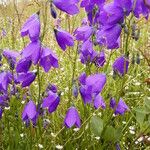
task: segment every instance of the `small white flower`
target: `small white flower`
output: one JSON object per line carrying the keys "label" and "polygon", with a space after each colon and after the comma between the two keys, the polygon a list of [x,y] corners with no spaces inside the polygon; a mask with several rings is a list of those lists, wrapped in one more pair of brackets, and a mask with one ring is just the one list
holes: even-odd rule
{"label": "small white flower", "polygon": [[5,110],[9,110],[11,108],[9,107],[5,107]]}
{"label": "small white flower", "polygon": [[64,94],[64,92],[62,92],[61,95],[62,97]]}
{"label": "small white flower", "polygon": [[129,129],[131,130],[135,130],[135,127],[134,126],[130,126]]}
{"label": "small white flower", "polygon": [[100,138],[99,136],[94,138],[97,140],[101,139]]}
{"label": "small white flower", "polygon": [[74,128],[73,130],[76,132],[80,130],[80,128]]}
{"label": "small white flower", "polygon": [[147,140],[150,141],[150,137],[148,137]]}
{"label": "small white flower", "polygon": [[123,124],[126,124],[126,121],[122,121]]}
{"label": "small white flower", "polygon": [[24,99],[22,102],[21,100],[21,104],[24,104],[25,103]]}
{"label": "small white flower", "polygon": [[43,147],[43,145],[42,144],[38,144],[39,149],[42,149]]}
{"label": "small white flower", "polygon": [[22,137],[23,139],[24,135],[23,132],[22,134],[21,132],[20,137]]}
{"label": "small white flower", "polygon": [[129,130],[130,134],[135,134],[135,131],[131,130]]}
{"label": "small white flower", "polygon": [[141,137],[137,139],[138,142],[142,142],[144,138],[143,137],[142,135]]}
{"label": "small white flower", "polygon": [[56,137],[56,134],[52,133],[51,134],[52,137]]}
{"label": "small white flower", "polygon": [[61,145],[56,145],[56,149],[60,149],[59,150],[63,149],[63,146]]}
{"label": "small white flower", "polygon": [[138,144],[140,142],[136,141],[135,140],[135,144]]}

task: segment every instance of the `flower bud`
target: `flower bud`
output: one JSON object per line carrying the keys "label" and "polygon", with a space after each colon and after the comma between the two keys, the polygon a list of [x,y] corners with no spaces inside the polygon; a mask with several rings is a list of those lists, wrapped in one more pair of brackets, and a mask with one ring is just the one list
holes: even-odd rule
{"label": "flower bud", "polygon": [[57,13],[52,3],[50,5],[50,11],[51,15],[55,20],[57,17]]}

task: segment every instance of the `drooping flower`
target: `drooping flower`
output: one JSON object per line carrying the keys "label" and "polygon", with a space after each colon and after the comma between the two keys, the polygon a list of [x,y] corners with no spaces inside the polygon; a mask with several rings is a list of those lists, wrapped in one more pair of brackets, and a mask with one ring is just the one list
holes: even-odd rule
{"label": "drooping flower", "polygon": [[116,102],[114,98],[111,98],[110,101],[110,106],[113,110],[115,108],[116,104]]}
{"label": "drooping flower", "polygon": [[31,120],[34,126],[35,124],[36,126],[36,123],[38,115],[36,108],[36,106],[32,100],[30,100],[26,105],[24,108],[22,115],[22,119],[27,125]]}
{"label": "drooping flower", "polygon": [[108,49],[112,49],[119,48],[120,44],[120,36],[122,29],[121,25],[119,24],[116,24],[112,25],[106,25],[99,30],[97,31],[96,38],[98,44],[102,45],[107,46]]}
{"label": "drooping flower", "polygon": [[93,29],[92,27],[88,26],[81,26],[83,27],[78,27],[74,32],[76,39],[77,40],[81,41],[85,41],[89,39],[88,38],[92,35]]}
{"label": "drooping flower", "polygon": [[45,72],[47,72],[52,68],[50,67],[58,68],[58,59],[56,55],[51,51],[53,50],[48,49],[50,48],[44,47],[42,49],[42,54],[40,60],[40,66],[42,66],[43,67]]}
{"label": "drooping flower", "polygon": [[80,128],[81,124],[80,118],[78,112],[75,107],[70,107],[67,112],[64,120],[64,123],[67,128],[70,128],[75,125],[76,127]]}
{"label": "drooping flower", "polygon": [[26,73],[29,71],[29,70],[31,66],[32,62],[30,59],[28,59],[24,58],[24,59],[19,60],[16,66],[16,72],[19,73],[23,73],[21,72]]}
{"label": "drooping flower", "polygon": [[120,56],[122,57],[117,58],[113,64],[113,66],[112,66],[114,71],[115,71],[121,75],[122,76],[126,74],[128,70],[129,63],[128,58],[127,60],[124,56]]}
{"label": "drooping flower", "polygon": [[66,0],[68,1],[64,0],[53,0],[53,4],[59,9],[62,11],[66,12],[67,14],[74,15],[78,13],[79,13],[79,9],[78,9],[77,5],[79,2],[79,0]]}
{"label": "drooping flower", "polygon": [[41,42],[39,41],[35,41],[30,43],[23,49],[23,50],[21,54],[22,55],[22,59],[27,59],[32,61],[35,66],[38,62],[40,58],[41,50]]}
{"label": "drooping flower", "polygon": [[31,41],[35,41],[39,40],[40,34],[40,22],[38,13],[40,12],[36,13],[29,17],[23,26],[21,30],[21,36],[23,37],[27,35],[29,35]]}
{"label": "drooping flower", "polygon": [[57,18],[57,13],[52,3],[51,2],[50,7],[51,16],[55,19]]}
{"label": "drooping flower", "polygon": [[119,101],[118,103],[119,104],[117,104],[115,99],[113,98],[111,98],[110,101],[110,106],[113,110],[114,108],[115,114],[115,115],[119,115],[118,114],[122,115],[127,111],[129,110],[128,106],[126,104],[122,99],[121,97]]}
{"label": "drooping flower", "polygon": [[89,62],[93,62],[94,59],[97,55],[96,51],[93,50],[93,45],[92,41],[88,40],[84,42],[83,43],[79,51],[80,55],[81,62],[84,64],[88,63]]}
{"label": "drooping flower", "polygon": [[0,91],[3,92],[7,92],[8,86],[11,82],[12,80],[12,74],[9,72],[1,72],[0,75]]}
{"label": "drooping flower", "polygon": [[95,99],[96,96],[100,93],[101,93],[102,89],[103,89],[106,82],[106,75],[104,74],[97,74],[91,75],[87,77],[85,77],[85,74],[82,74],[80,78],[79,76],[80,85],[81,83],[80,89],[80,93],[83,100],[84,104],[88,103],[92,103],[93,99]]}
{"label": "drooping flower", "polygon": [[48,108],[49,113],[50,113],[54,112],[57,108],[59,104],[60,100],[60,98],[58,94],[53,92],[54,91],[50,91],[49,90],[48,95],[47,97],[43,99],[42,107],[44,108]]}
{"label": "drooping flower", "polygon": [[29,72],[25,73],[22,73],[18,74],[17,80],[20,84],[21,82],[22,87],[26,87],[31,85],[31,83],[35,80],[36,76],[36,73],[34,72]]}
{"label": "drooping flower", "polygon": [[129,110],[129,109],[125,102],[120,98],[120,99],[115,110],[115,115],[119,114],[122,115],[128,110]]}
{"label": "drooping flower", "polygon": [[141,13],[146,19],[148,19],[150,12],[150,4],[149,0],[136,0],[135,5],[134,9],[133,7],[133,12],[135,16],[135,17],[139,18]]}
{"label": "drooping flower", "polygon": [[99,109],[97,108],[102,107],[104,110],[106,107],[106,105],[101,95],[97,95],[94,100],[94,105],[95,109]]}
{"label": "drooping flower", "polygon": [[9,65],[14,66],[16,63],[17,58],[21,55],[16,51],[14,51],[7,49],[6,48],[3,52],[3,55],[7,60],[9,64]]}
{"label": "drooping flower", "polygon": [[57,86],[53,84],[51,84],[49,83],[46,89],[47,94],[50,90],[51,91],[54,93],[58,92],[57,91]]}
{"label": "drooping flower", "polygon": [[70,46],[70,47],[74,46],[74,40],[72,35],[66,31],[65,31],[61,29],[54,29],[55,36],[58,44],[61,48],[61,49],[65,51],[66,50],[66,46]]}
{"label": "drooping flower", "polygon": [[100,55],[97,55],[95,59],[95,63],[97,67],[103,67],[104,63],[106,62],[105,55],[104,51],[102,51],[98,54]]}

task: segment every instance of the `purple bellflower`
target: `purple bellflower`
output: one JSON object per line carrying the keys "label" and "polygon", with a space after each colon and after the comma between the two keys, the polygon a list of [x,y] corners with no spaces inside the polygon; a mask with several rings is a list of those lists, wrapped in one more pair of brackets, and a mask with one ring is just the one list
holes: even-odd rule
{"label": "purple bellflower", "polygon": [[40,58],[41,52],[41,42],[39,41],[35,41],[30,43],[23,49],[22,54],[22,59],[25,59],[23,58],[31,60],[35,66],[37,64]]}
{"label": "purple bellflower", "polygon": [[30,59],[27,59],[25,58],[20,60],[17,62],[16,69],[17,74],[18,73],[23,73],[21,72],[26,73],[29,71],[29,70],[31,66],[32,62]]}
{"label": "purple bellflower", "polygon": [[92,41],[88,40],[84,42],[83,43],[79,51],[80,53],[80,59],[83,64],[85,64],[89,62],[93,62],[93,61],[97,54],[96,51],[93,50],[93,45]]}
{"label": "purple bellflower", "polygon": [[40,66],[42,66],[43,67],[45,72],[47,72],[52,68],[50,67],[58,68],[59,67],[58,64],[58,59],[56,55],[51,51],[53,50],[48,49],[50,48],[44,47],[42,49],[42,54],[40,60]]}
{"label": "purple bellflower", "polygon": [[78,9],[77,5],[79,2],[79,0],[66,0],[68,1],[64,0],[53,0],[53,4],[59,9],[62,11],[66,12],[67,14],[74,15],[78,13],[79,13],[79,9]]}
{"label": "purple bellflower", "polygon": [[74,46],[74,40],[72,35],[66,31],[65,31],[61,29],[54,29],[54,31],[57,42],[61,49],[65,51],[66,50],[66,46],[70,46],[70,47]]}
{"label": "purple bellflower", "polygon": [[28,72],[26,73],[22,73],[18,74],[17,80],[20,84],[21,82],[22,87],[26,87],[30,86],[33,81],[34,81],[36,77],[36,73],[32,72]]}
{"label": "purple bellflower", "polygon": [[74,32],[76,39],[76,40],[80,41],[84,41],[89,40],[87,39],[91,36],[93,32],[93,28],[89,26],[81,26],[83,27],[78,27]]}
{"label": "purple bellflower", "polygon": [[49,90],[48,95],[47,97],[43,99],[42,107],[44,108],[48,108],[49,113],[50,113],[54,112],[57,108],[59,104],[60,100],[60,98],[58,94],[53,92],[54,91],[50,91]]}
{"label": "purple bellflower", "polygon": [[96,56],[95,61],[95,63],[97,67],[103,67],[105,62],[106,62],[105,55],[104,51],[102,51]]}
{"label": "purple bellflower", "polygon": [[104,74],[97,74],[91,75],[87,77],[86,76],[83,72],[79,78],[80,84],[81,84],[80,89],[80,93],[83,100],[84,104],[88,103],[92,103],[93,99],[95,99],[96,96],[100,93],[101,93],[102,89],[103,89],[106,82],[106,75]]}
{"label": "purple bellflower", "polygon": [[24,108],[22,115],[22,119],[27,125],[31,122],[29,121],[32,121],[33,125],[36,125],[36,123],[38,115],[36,108],[36,106],[32,100],[30,100],[26,105]]}
{"label": "purple bellflower", "polygon": [[127,111],[129,110],[129,109],[125,102],[120,98],[120,99],[117,106],[115,111],[115,115],[119,114],[122,115]]}
{"label": "purple bellflower", "polygon": [[117,58],[113,64],[113,66],[112,66],[114,71],[118,73],[120,73],[118,74],[122,76],[125,75],[127,73],[129,64],[128,58],[127,60],[124,56],[120,56],[122,57]]}
{"label": "purple bellflower", "polygon": [[95,109],[99,109],[97,108],[102,107],[104,110],[106,107],[106,105],[102,97],[103,96],[97,95],[94,100],[94,105]]}
{"label": "purple bellflower", "polygon": [[113,110],[114,108],[115,114],[115,115],[119,115],[118,114],[122,115],[127,111],[129,110],[128,106],[126,105],[124,101],[120,98],[119,102],[117,103],[119,104],[117,104],[115,99],[113,98],[111,98],[110,101],[110,106]]}
{"label": "purple bellflower", "polygon": [[150,12],[150,1],[148,0],[136,0],[135,6],[133,11],[135,16],[135,17],[139,18],[141,13],[142,15],[143,13],[143,16],[147,19],[148,19]]}
{"label": "purple bellflower", "polygon": [[7,60],[12,70],[13,69],[14,69],[16,62],[17,59],[20,55],[18,52],[7,49],[6,48],[3,52],[3,55]]}
{"label": "purple bellflower", "polygon": [[64,120],[64,123],[67,128],[70,128],[75,125],[76,127],[80,128],[81,124],[80,118],[78,112],[75,107],[70,107],[67,112]]}
{"label": "purple bellflower", "polygon": [[8,86],[10,84],[12,80],[12,74],[9,72],[1,72],[0,75],[0,91],[5,92],[7,92]]}
{"label": "purple bellflower", "polygon": [[23,37],[27,35],[29,35],[31,41],[35,41],[39,40],[40,32],[40,22],[38,13],[36,13],[34,14],[28,18],[24,25],[23,26],[21,30],[21,36]]}

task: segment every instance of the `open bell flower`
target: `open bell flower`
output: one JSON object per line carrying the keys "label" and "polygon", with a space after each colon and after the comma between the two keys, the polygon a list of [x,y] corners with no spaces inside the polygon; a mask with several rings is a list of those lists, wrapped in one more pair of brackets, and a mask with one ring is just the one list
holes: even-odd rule
{"label": "open bell flower", "polygon": [[42,50],[42,54],[40,60],[40,66],[42,66],[43,67],[45,72],[47,72],[52,68],[50,67],[58,68],[59,67],[58,62],[58,58],[57,57],[53,52],[53,51],[46,47],[43,47]]}
{"label": "open bell flower", "polygon": [[112,66],[114,71],[118,73],[120,73],[118,74],[122,76],[125,75],[127,73],[129,64],[129,60],[127,59],[123,56],[119,57],[118,57],[113,64],[113,66]]}
{"label": "open bell flower", "polygon": [[21,72],[26,73],[29,71],[29,70],[31,66],[32,62],[30,59],[24,59],[26,58],[20,60],[17,62],[16,69],[17,74],[18,73],[23,73]]}
{"label": "open bell flower", "polygon": [[65,51],[68,45],[69,46],[71,47],[74,46],[74,40],[72,35],[68,32],[61,29],[54,29],[54,33],[55,33],[56,40],[61,49]]}
{"label": "open bell flower", "polygon": [[37,112],[35,103],[31,100],[26,104],[26,106],[24,108],[22,115],[22,119],[27,125],[31,120],[33,124],[36,125],[37,118],[38,116],[38,112]]}
{"label": "open bell flower", "polygon": [[62,11],[66,12],[67,14],[74,15],[78,13],[79,13],[79,9],[78,9],[77,5],[79,2],[79,0],[66,0],[68,1],[64,0],[53,0],[53,4],[59,9]]}
{"label": "open bell flower", "polygon": [[22,87],[25,87],[30,86],[35,79],[36,77],[36,73],[34,72],[28,72],[26,73],[22,73],[18,74],[17,81],[17,82],[21,83]]}
{"label": "open bell flower", "polygon": [[104,109],[106,108],[106,105],[101,95],[97,95],[94,100],[94,105],[95,109],[98,109],[100,107]]}
{"label": "open bell flower", "polygon": [[29,35],[31,41],[37,41],[39,39],[40,35],[40,22],[38,13],[36,13],[34,14],[28,18],[24,25],[23,26],[21,30],[21,36],[23,37]]}
{"label": "open bell flower", "polygon": [[75,107],[70,107],[67,112],[64,120],[64,123],[67,128],[70,128],[75,125],[76,127],[80,128],[81,126],[81,122],[78,112]]}
{"label": "open bell flower", "polygon": [[60,100],[60,98],[58,94],[53,92],[54,91],[50,91],[49,90],[48,95],[47,97],[43,99],[42,107],[44,108],[48,108],[49,113],[50,113],[54,112],[57,108],[59,104]]}
{"label": "open bell flower", "polygon": [[106,82],[106,75],[104,74],[94,74],[87,77],[86,76],[83,72],[79,78],[80,84],[81,84],[80,89],[80,93],[83,100],[84,104],[88,103],[92,103],[94,98],[99,94],[100,94],[104,87]]}
{"label": "open bell flower", "polygon": [[38,62],[40,58],[41,52],[41,42],[39,41],[33,41],[35,42],[30,42],[23,50],[21,54],[22,55],[22,59],[27,59],[32,61],[35,66]]}

